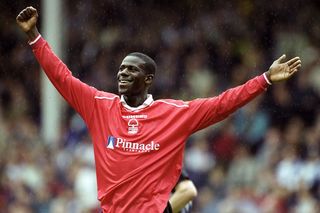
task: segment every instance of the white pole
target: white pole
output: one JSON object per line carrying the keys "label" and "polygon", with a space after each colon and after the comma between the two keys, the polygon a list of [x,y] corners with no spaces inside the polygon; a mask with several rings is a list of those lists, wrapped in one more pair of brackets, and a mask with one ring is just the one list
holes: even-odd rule
{"label": "white pole", "polygon": [[[45,142],[53,146],[57,141],[61,133],[62,111],[62,99],[56,90],[48,79],[42,71],[41,82],[41,134]],[[63,28],[63,23],[62,0],[43,0],[41,9],[38,16],[42,18],[42,33],[43,37],[47,40],[55,53],[62,59],[63,54],[62,50]]]}

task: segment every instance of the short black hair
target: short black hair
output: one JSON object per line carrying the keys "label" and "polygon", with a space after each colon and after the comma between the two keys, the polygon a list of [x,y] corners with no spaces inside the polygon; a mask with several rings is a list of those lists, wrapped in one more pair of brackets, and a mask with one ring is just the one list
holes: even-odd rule
{"label": "short black hair", "polygon": [[152,58],[147,55],[143,53],[137,52],[133,52],[127,55],[128,56],[133,56],[137,57],[141,59],[145,62],[144,67],[145,67],[144,71],[149,74],[155,74],[157,69],[157,66],[155,62]]}

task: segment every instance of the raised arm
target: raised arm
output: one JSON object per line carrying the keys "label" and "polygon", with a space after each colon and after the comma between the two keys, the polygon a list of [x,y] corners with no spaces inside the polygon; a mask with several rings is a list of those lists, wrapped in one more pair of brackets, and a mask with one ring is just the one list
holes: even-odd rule
{"label": "raised arm", "polygon": [[265,91],[270,84],[277,82],[286,80],[293,76],[297,72],[301,66],[301,61],[299,57],[295,57],[287,61],[284,61],[286,55],[282,55],[282,56],[273,62],[268,71],[267,71],[262,75],[256,77],[246,82],[245,84],[229,89],[226,91],[215,97],[202,99],[197,99],[190,102],[191,115],[198,115],[190,117],[192,125],[190,125],[192,132],[197,131],[222,120],[229,116],[232,113],[249,102],[254,98]]}
{"label": "raised arm", "polygon": [[16,19],[18,25],[21,29],[27,36],[29,40],[29,43],[36,58],[51,82],[63,97],[84,119],[87,122],[92,114],[94,102],[94,96],[97,91],[95,88],[89,86],[73,76],[71,72],[68,68],[57,55],[55,55],[48,43],[45,39],[41,37],[36,26],[38,18],[38,13],[36,9],[32,7],[27,7],[19,13]]}
{"label": "raised arm", "polygon": [[38,13],[36,9],[30,6],[21,11],[16,18],[16,22],[23,32],[25,32],[29,39],[29,41],[33,41],[40,35],[36,26],[38,18]]}

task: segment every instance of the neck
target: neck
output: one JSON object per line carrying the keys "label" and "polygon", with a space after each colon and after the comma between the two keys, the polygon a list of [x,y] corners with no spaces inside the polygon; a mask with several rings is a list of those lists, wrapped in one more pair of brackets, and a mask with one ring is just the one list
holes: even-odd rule
{"label": "neck", "polygon": [[144,95],[132,96],[123,95],[126,102],[129,106],[133,107],[137,107],[143,104],[147,98],[147,94],[142,94]]}

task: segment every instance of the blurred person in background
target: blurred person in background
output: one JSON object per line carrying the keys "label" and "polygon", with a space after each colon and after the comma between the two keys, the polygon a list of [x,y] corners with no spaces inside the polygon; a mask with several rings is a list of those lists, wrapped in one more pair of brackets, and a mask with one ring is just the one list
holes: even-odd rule
{"label": "blurred person in background", "polygon": [[212,155],[208,146],[208,144],[205,138],[199,137],[195,137],[193,141],[190,142],[190,146],[188,148],[185,153],[185,167],[190,177],[198,187],[202,187],[205,183],[206,177],[207,177],[210,170],[214,167],[214,163],[215,161]]}
{"label": "blurred person in background", "polygon": [[68,102],[82,117],[86,123],[91,134],[95,153],[96,172],[98,183],[98,199],[100,200],[103,212],[125,212],[130,211],[151,212],[163,212],[168,202],[170,192],[177,180],[181,171],[185,140],[193,133],[220,121],[224,119],[233,112],[266,90],[270,84],[288,79],[298,71],[301,65],[300,58],[296,57],[284,62],[285,55],[274,61],[267,72],[250,80],[244,84],[229,90],[216,97],[200,99],[187,102],[176,100],[160,100],[154,101],[148,90],[152,83],[156,69],[156,64],[150,57],[140,53],[131,53],[123,59],[118,72],[118,88],[120,96],[110,93],[100,91],[83,83],[71,75],[69,69],[54,54],[47,43],[41,36],[36,27],[38,16],[37,12],[33,7],[28,7],[19,14],[16,19],[19,26],[27,35],[31,46],[37,59],[56,88]]}

